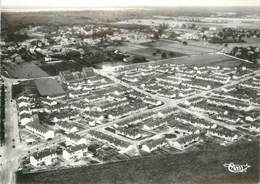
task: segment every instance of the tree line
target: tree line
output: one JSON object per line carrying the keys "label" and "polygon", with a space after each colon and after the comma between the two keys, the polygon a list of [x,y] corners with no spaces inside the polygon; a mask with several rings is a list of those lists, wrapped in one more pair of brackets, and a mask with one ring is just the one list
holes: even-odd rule
{"label": "tree line", "polygon": [[1,110],[0,114],[1,118],[0,123],[0,137],[1,147],[5,142],[5,127],[4,123],[5,119],[5,88],[4,84],[2,84],[1,89]]}

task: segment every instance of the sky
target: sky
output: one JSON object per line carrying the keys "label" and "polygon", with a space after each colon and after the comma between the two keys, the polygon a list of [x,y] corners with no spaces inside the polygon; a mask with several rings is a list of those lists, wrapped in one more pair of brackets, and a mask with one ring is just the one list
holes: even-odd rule
{"label": "sky", "polygon": [[27,8],[34,7],[39,8],[48,7],[52,8],[69,7],[74,8],[81,7],[79,8],[90,7],[115,7],[120,6],[120,7],[143,6],[260,6],[260,0],[2,0],[2,8],[15,8],[22,7]]}

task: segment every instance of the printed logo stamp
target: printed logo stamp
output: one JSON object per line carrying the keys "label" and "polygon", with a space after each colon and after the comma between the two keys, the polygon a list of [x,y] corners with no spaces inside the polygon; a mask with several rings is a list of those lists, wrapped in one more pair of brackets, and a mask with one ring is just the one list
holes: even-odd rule
{"label": "printed logo stamp", "polygon": [[232,162],[230,163],[226,164],[228,163],[223,164],[223,166],[228,168],[228,172],[229,171],[233,173],[246,173],[248,168],[252,167],[248,164],[247,163],[243,165],[239,164],[236,164]]}

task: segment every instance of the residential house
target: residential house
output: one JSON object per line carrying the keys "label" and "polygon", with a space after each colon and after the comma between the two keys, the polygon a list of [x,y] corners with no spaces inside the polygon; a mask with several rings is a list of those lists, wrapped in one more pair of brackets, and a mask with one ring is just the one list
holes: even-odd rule
{"label": "residential house", "polygon": [[219,127],[215,129],[211,129],[207,130],[207,135],[209,135],[221,138],[227,141],[232,142],[233,142],[238,139],[238,134],[235,133],[235,132],[223,127],[221,128]]}
{"label": "residential house", "polygon": [[78,131],[78,127],[73,124],[74,123],[63,122],[60,122],[56,123],[57,128],[58,128],[66,132],[67,133],[73,133]]}
{"label": "residential house", "polygon": [[260,131],[260,122],[258,121],[254,121],[256,122],[252,122],[249,127],[249,130],[254,131],[259,133]]}
{"label": "residential house", "polygon": [[155,150],[167,144],[166,143],[165,137],[160,137],[162,138],[152,139],[146,142],[141,145],[141,150],[142,150],[149,153],[150,152]]}
{"label": "residential house", "polygon": [[35,153],[30,156],[30,164],[34,166],[34,167],[38,167],[44,164],[45,165],[52,165],[54,161],[57,157],[57,153],[53,150],[49,149],[45,149],[45,150],[38,152]]}
{"label": "residential house", "polygon": [[24,113],[20,115],[20,120],[21,126],[24,126],[30,122],[34,121],[33,120],[31,113]]}
{"label": "residential house", "polygon": [[189,146],[193,143],[197,142],[201,140],[201,135],[199,134],[191,134],[180,138],[175,141],[172,142],[171,145],[176,148],[182,150],[183,150]]}
{"label": "residential house", "polygon": [[38,122],[37,121],[33,121],[28,123],[25,125],[25,128],[32,132],[34,134],[43,138],[47,140],[47,139],[51,139],[54,138],[54,131],[51,129],[47,127],[42,125]]}
{"label": "residential house", "polygon": [[120,127],[116,129],[116,133],[123,136],[127,137],[131,139],[135,139],[134,140],[138,139],[142,137],[142,135],[139,130],[140,129],[129,127]]}
{"label": "residential house", "polygon": [[69,161],[75,159],[79,159],[83,157],[86,152],[87,154],[88,150],[88,146],[84,144],[80,144],[78,145],[72,146],[62,151],[64,152],[62,154],[64,159]]}
{"label": "residential house", "polygon": [[66,145],[75,145],[86,144],[87,142],[86,138],[80,136],[80,135],[73,133],[68,133],[70,134],[66,134],[65,137]]}

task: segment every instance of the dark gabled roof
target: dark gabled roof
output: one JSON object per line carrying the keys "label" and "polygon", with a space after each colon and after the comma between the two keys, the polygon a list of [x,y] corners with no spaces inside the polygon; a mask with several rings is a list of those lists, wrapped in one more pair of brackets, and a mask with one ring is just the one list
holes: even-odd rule
{"label": "dark gabled roof", "polygon": [[161,144],[165,143],[165,137],[163,137],[156,139],[152,139],[148,141],[143,144],[144,145],[148,146],[150,149],[156,147],[157,145],[161,145]]}
{"label": "dark gabled roof", "polygon": [[112,136],[105,134],[105,133],[94,130],[93,130],[89,131],[89,133],[90,135],[96,137],[94,138],[102,139],[109,142],[110,143],[115,145],[118,146],[126,148],[130,146],[131,145],[127,142]]}
{"label": "dark gabled roof", "polygon": [[33,116],[33,121],[28,123],[26,126],[30,127],[39,131],[43,133],[45,133],[49,131],[50,130],[52,130],[48,127],[46,127],[41,124],[40,124],[38,115],[33,115],[32,118]]}
{"label": "dark gabled roof", "polygon": [[44,149],[46,150],[43,150],[39,152],[34,153],[32,156],[37,160],[41,159],[50,155],[55,154],[57,153],[53,150],[49,149]]}
{"label": "dark gabled roof", "polygon": [[57,125],[63,127],[64,128],[71,129],[75,127],[76,126],[72,123],[64,122],[57,122]]}
{"label": "dark gabled roof", "polygon": [[29,106],[21,106],[23,107],[19,107],[19,111],[21,112],[22,111],[30,111],[30,110]]}
{"label": "dark gabled roof", "polygon": [[73,153],[80,150],[86,149],[88,146],[84,144],[79,144],[81,145],[72,146],[66,149],[67,152],[69,153]]}
{"label": "dark gabled roof", "polygon": [[260,128],[260,121],[256,121],[254,122],[253,122],[249,125],[256,128]]}
{"label": "dark gabled roof", "polygon": [[76,140],[76,141],[81,139],[82,137],[80,135],[71,133],[69,134],[68,134],[65,136],[72,140]]}
{"label": "dark gabled roof", "polygon": [[31,118],[33,116],[29,113],[24,113],[20,115],[20,119],[27,118]]}
{"label": "dark gabled roof", "polygon": [[234,137],[235,136],[237,132],[235,132],[226,128],[222,127],[218,127],[215,129],[211,129],[210,131],[214,133],[216,133],[220,135],[222,135],[228,137]]}
{"label": "dark gabled roof", "polygon": [[140,134],[140,130],[134,127],[135,128],[131,127],[119,127],[117,130],[118,132],[123,133],[127,135],[134,136],[136,136]]}
{"label": "dark gabled roof", "polygon": [[193,134],[183,137],[180,138],[176,141],[180,144],[185,144],[199,137],[201,135],[197,134]]}
{"label": "dark gabled roof", "polygon": [[83,67],[82,70],[83,74],[84,72],[85,77],[91,77],[95,75],[95,72],[94,74],[93,68],[89,67]]}

